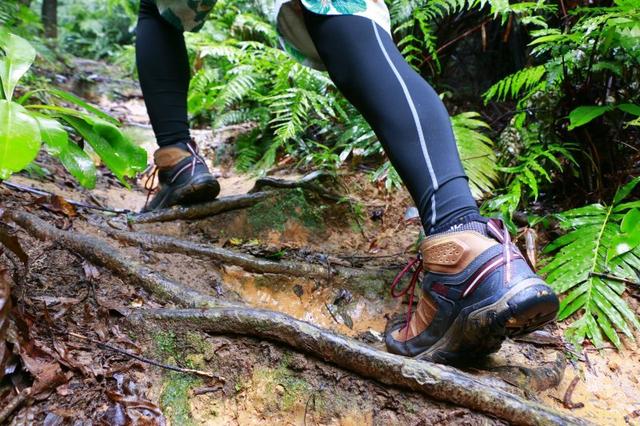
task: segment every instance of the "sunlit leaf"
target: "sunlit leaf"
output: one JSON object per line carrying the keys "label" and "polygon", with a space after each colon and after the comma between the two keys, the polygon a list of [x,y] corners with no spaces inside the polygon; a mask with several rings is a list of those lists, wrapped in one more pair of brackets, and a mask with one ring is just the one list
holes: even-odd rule
{"label": "sunlit leaf", "polygon": [[0,100],[0,179],[7,179],[11,174],[21,170],[34,160],[41,146],[41,139],[40,130],[37,121],[29,115],[27,111],[20,104],[5,100]]}
{"label": "sunlit leaf", "polygon": [[2,84],[2,90],[5,100],[12,100],[14,90],[19,80],[28,70],[35,59],[36,54],[35,50],[27,41],[22,38],[10,33],[0,26],[0,80]]}

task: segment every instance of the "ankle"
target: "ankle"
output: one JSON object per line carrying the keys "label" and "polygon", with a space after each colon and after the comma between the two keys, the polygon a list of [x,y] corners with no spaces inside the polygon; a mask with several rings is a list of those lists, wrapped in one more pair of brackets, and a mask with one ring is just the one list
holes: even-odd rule
{"label": "ankle", "polygon": [[488,219],[476,213],[458,218],[454,220],[431,228],[428,237],[441,236],[453,233],[465,231],[474,231],[484,236],[488,236],[487,225]]}

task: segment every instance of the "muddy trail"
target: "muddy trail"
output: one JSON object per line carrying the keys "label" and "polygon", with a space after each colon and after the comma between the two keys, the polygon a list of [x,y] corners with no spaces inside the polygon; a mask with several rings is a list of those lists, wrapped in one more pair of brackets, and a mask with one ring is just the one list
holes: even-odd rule
{"label": "muddy trail", "polygon": [[[103,168],[96,190],[82,190],[60,166],[44,154],[37,159],[44,175],[19,174],[0,187],[3,242],[22,246],[24,257],[7,250],[0,257],[3,272],[0,283],[11,283],[14,307],[0,306],[0,324],[9,317],[6,347],[0,346],[0,366],[4,362],[6,379],[0,389],[0,424],[115,424],[228,425],[275,424],[295,425],[568,424],[640,424],[640,352],[633,343],[622,354],[611,348],[598,351],[587,346],[580,353],[562,340],[563,324],[551,325],[541,331],[504,344],[498,354],[457,369],[386,354],[383,342],[386,323],[407,311],[406,300],[392,299],[388,288],[394,276],[414,254],[421,227],[405,215],[412,203],[405,191],[388,192],[361,172],[343,171],[337,176],[292,172],[284,166],[264,179],[236,173],[229,156],[238,127],[230,127],[214,133],[209,129],[194,130],[194,138],[222,186],[220,200],[198,207],[144,215],[136,214],[145,203],[144,176],[128,190]],[[156,148],[139,90],[132,81],[101,78],[88,85],[69,82],[69,87],[122,121],[129,136],[151,153]],[[86,61],[79,63],[79,75],[110,75],[103,64]]]}

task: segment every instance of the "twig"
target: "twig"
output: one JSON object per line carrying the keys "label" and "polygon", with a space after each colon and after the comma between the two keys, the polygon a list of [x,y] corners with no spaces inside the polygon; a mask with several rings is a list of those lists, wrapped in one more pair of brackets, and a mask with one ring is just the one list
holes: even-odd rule
{"label": "twig", "polygon": [[483,379],[451,367],[383,352],[356,340],[318,327],[308,322],[297,320],[287,315],[269,310],[244,308],[215,308],[211,309],[172,310],[168,309],[139,310],[128,317],[130,321],[144,324],[151,320],[161,321],[164,327],[196,328],[209,333],[246,335],[261,339],[279,342],[315,356],[326,362],[330,362],[346,370],[391,386],[396,386],[415,391],[436,399],[449,402],[498,417],[512,423],[534,425],[562,424],[583,425],[589,422],[564,414],[501,389]]}
{"label": "twig", "polygon": [[165,369],[178,372],[192,374],[218,380],[222,382],[227,381],[224,377],[216,375],[212,373],[194,369],[184,368],[176,366],[164,364],[154,360],[134,354],[128,351],[111,345],[107,343],[101,342],[85,336],[72,332],[68,332],[68,335],[83,340],[93,343],[102,349],[107,349],[148,364],[156,366]]}
{"label": "twig", "polygon": [[198,388],[193,390],[193,395],[197,396],[215,392],[222,390],[224,393],[224,388],[221,384],[216,386],[207,386]]}
{"label": "twig", "polygon": [[330,314],[334,321],[338,324],[340,324],[340,323],[327,304],[328,303],[324,303],[324,305],[327,310]]}
{"label": "twig", "polygon": [[580,377],[576,376],[569,385],[566,391],[562,401],[565,408],[570,409],[576,409],[584,407],[584,403],[580,402],[576,403],[571,402],[571,398],[576,386],[580,379]]}
{"label": "twig", "polygon": [[144,213],[130,215],[128,220],[132,223],[142,223],[161,222],[177,220],[187,220],[205,218],[224,212],[234,210],[251,207],[259,202],[276,195],[276,191],[255,192],[257,193],[222,197],[216,200],[206,203],[182,207],[177,207]]}
{"label": "twig", "polygon": [[2,184],[8,188],[24,192],[27,192],[42,196],[57,196],[61,198],[70,204],[77,207],[95,210],[112,213],[119,214],[126,214],[132,212],[127,209],[118,209],[108,208],[100,206],[88,204],[71,199],[59,196],[56,194],[48,191],[35,188],[11,182],[6,181],[2,181]]}
{"label": "twig", "polygon": [[4,424],[5,420],[18,408],[27,400],[31,393],[31,388],[26,388],[16,395],[0,412],[0,424]]}
{"label": "twig", "polygon": [[640,282],[638,282],[628,279],[609,274],[596,272],[590,272],[589,275],[607,279],[615,281],[633,285],[640,286]]}

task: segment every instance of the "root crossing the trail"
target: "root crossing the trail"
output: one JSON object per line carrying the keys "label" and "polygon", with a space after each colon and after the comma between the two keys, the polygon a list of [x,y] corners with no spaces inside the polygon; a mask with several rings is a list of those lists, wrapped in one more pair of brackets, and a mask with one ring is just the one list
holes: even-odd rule
{"label": "root crossing the trail", "polygon": [[155,271],[126,258],[122,252],[114,248],[102,240],[75,232],[61,230],[32,214],[20,211],[6,211],[3,218],[11,220],[27,231],[31,235],[41,240],[53,240],[70,251],[80,255],[92,262],[108,269],[124,281],[132,284],[139,285],[147,291],[164,300],[173,302],[184,307],[238,306],[233,304],[196,291],[167,278]]}
{"label": "root crossing the trail", "polygon": [[558,413],[552,409],[497,388],[492,384],[450,367],[412,359],[384,352],[357,341],[274,311],[245,308],[215,308],[204,310],[176,310],[166,309],[139,311],[130,316],[131,321],[143,323],[149,320],[162,321],[164,326],[172,325],[182,329],[192,328],[215,334],[240,334],[279,342],[337,365],[358,375],[376,380],[384,384],[411,389],[436,399],[453,403],[495,416],[516,424],[535,425],[565,424],[578,425],[588,425],[586,421]]}
{"label": "root crossing the trail", "polygon": [[247,208],[276,195],[276,191],[265,191],[248,194],[238,195],[223,197],[207,203],[192,205],[193,206],[176,207],[143,213],[130,215],[128,219],[130,223],[144,223],[163,222],[177,220],[187,220],[204,218],[228,211]]}
{"label": "root crossing the trail", "polygon": [[184,330],[190,328],[217,334],[238,334],[282,343],[364,377],[372,379],[384,384],[413,390],[435,399],[449,402],[491,415],[516,424],[538,425],[557,424],[589,424],[582,420],[559,413],[549,408],[497,387],[494,382],[478,378],[454,368],[408,358],[381,351],[363,343],[278,312],[239,306],[190,289],[187,285],[169,280],[156,272],[125,258],[121,252],[99,239],[71,231],[60,230],[32,214],[21,211],[6,211],[3,217],[16,223],[34,237],[43,240],[54,240],[66,249],[110,270],[127,282],[139,285],[152,294],[183,307],[200,309],[166,309],[130,311],[129,320],[144,325],[145,321],[152,320],[163,322],[163,327],[173,327]]}
{"label": "root crossing the trail", "polygon": [[179,253],[192,256],[209,258],[226,264],[238,266],[249,272],[260,273],[267,273],[319,279],[330,279],[335,278],[347,281],[369,281],[372,277],[385,275],[385,271],[379,268],[375,269],[356,268],[327,264],[326,266],[304,262],[287,260],[275,261],[263,259],[247,254],[209,245],[201,244],[186,240],[142,232],[134,232],[117,230],[104,227],[103,231],[110,236],[124,243],[138,245],[143,248],[163,253]]}

